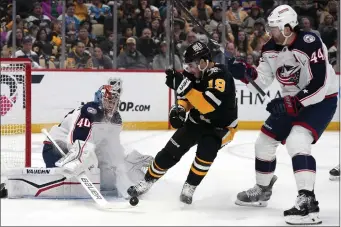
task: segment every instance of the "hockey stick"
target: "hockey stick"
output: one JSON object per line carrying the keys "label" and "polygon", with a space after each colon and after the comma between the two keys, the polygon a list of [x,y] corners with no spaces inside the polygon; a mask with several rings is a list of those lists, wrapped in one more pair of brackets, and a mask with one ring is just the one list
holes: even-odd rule
{"label": "hockey stick", "polygon": [[[77,176],[77,179],[88,193],[91,197],[101,209],[111,210],[112,209],[122,209],[131,208],[133,207],[127,204],[113,204],[108,202],[90,180],[86,175],[85,172],[84,172]],[[63,152],[63,151],[51,136],[47,131],[46,129],[42,129],[41,132],[47,137],[60,153],[63,156],[67,155]],[[124,205],[122,206],[119,205]]]}
{"label": "hockey stick", "polygon": [[[171,18],[170,19],[170,32],[171,40],[170,38],[171,44],[172,64],[173,71],[176,71],[175,66],[175,53],[174,28],[174,12],[173,14],[174,2],[176,0],[170,0],[171,5],[170,14]],[[173,88],[174,98],[174,102],[176,113],[178,113],[178,101],[176,89],[174,89]],[[176,86],[176,78],[174,78],[173,81],[173,87],[175,88]]]}
{"label": "hockey stick", "polygon": [[[214,43],[213,43],[211,35],[205,30],[205,29],[196,19],[185,7],[181,1],[182,0],[174,0],[172,1],[176,1],[179,6],[180,6],[181,10],[185,12],[186,14],[191,20],[193,22],[197,25],[208,38],[210,43],[216,47],[218,46]],[[245,78],[249,81],[262,96],[265,97],[267,96],[265,92],[254,82],[251,77],[245,74]]]}

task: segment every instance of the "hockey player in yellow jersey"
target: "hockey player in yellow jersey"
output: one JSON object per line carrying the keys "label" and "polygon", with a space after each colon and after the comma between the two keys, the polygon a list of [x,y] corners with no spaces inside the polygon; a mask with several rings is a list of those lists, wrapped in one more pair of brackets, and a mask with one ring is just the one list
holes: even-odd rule
{"label": "hockey player in yellow jersey", "polygon": [[191,204],[193,195],[197,186],[198,186],[209,170],[220,149],[232,140],[236,131],[238,122],[235,84],[233,79],[223,65],[212,62],[210,51],[204,43],[200,42],[195,42],[188,47],[184,55],[185,63],[183,73],[179,73],[172,70],[166,70],[166,85],[172,89],[176,90],[178,100],[177,104],[172,107],[169,114],[169,119],[172,126],[177,129],[166,145],[156,156],[154,161],[149,167],[144,179],[136,185],[132,186],[128,189],[129,196],[139,196],[143,194],[172,167],[177,164],[183,155],[193,146],[197,145],[196,155],[192,164],[180,196],[180,200],[187,204]]}

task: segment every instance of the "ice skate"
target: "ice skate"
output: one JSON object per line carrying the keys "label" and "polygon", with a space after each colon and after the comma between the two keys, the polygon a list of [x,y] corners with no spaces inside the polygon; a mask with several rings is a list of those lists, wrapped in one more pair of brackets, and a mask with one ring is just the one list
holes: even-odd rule
{"label": "ice skate", "polygon": [[296,200],[295,205],[295,206],[288,210],[284,211],[284,217],[285,221],[287,224],[296,225],[314,225],[321,224],[322,222],[319,217],[319,210],[318,201],[316,201],[315,196],[312,192],[301,190]]}
{"label": "ice skate", "polygon": [[180,197],[180,201],[187,204],[191,204],[192,202],[192,198],[194,193],[197,186],[195,186],[191,185],[186,182],[185,183],[182,190]]}
{"label": "ice skate", "polygon": [[337,166],[330,170],[329,175],[330,173],[329,179],[332,181],[339,180],[340,178],[340,165]]}
{"label": "ice skate", "polygon": [[137,185],[129,187],[129,190],[128,188],[127,192],[131,197],[137,197],[147,192],[156,181],[156,179],[144,179],[137,184]]}
{"label": "ice skate", "polygon": [[274,175],[271,180],[269,185],[267,186],[261,186],[257,184],[254,187],[242,192],[238,193],[237,198],[235,202],[236,205],[245,206],[250,206],[263,207],[267,206],[267,202],[270,198],[272,194],[272,188],[277,179],[277,175]]}

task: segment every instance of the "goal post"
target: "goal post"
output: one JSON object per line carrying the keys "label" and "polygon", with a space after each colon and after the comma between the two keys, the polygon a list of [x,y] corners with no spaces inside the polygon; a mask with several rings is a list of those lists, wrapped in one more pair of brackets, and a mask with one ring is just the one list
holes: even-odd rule
{"label": "goal post", "polygon": [[31,167],[31,103],[32,105],[31,94],[32,79],[31,72],[31,62],[29,59],[13,58],[0,58],[1,70],[1,97],[0,102],[1,124],[1,170],[10,168]]}

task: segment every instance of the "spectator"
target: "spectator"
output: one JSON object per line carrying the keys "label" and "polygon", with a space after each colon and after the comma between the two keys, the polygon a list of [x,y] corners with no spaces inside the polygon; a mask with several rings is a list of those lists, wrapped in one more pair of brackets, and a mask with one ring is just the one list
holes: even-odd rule
{"label": "spectator", "polygon": [[[69,24],[74,24],[74,25],[77,31],[79,28],[80,22],[78,18],[76,16],[75,18],[74,11],[75,13],[75,8],[74,4],[68,4],[67,7],[65,18],[67,28]],[[61,14],[58,18],[58,20],[62,21],[62,16]]]}
{"label": "spectator", "polygon": [[[227,24],[225,27],[226,39],[229,42],[234,42],[235,39],[233,33],[232,35],[232,31],[231,26],[230,28]],[[220,22],[217,26],[216,30],[214,31],[220,34],[220,36],[222,36],[223,24],[221,23]]]}
{"label": "spectator", "polygon": [[90,13],[90,17],[95,20],[98,22],[96,23],[104,24],[105,17],[106,18],[111,17],[112,15],[110,7],[104,4],[102,4],[100,0],[92,0],[92,4],[89,9]]}
{"label": "spectator", "polygon": [[[126,41],[128,38],[133,37],[133,32],[132,28],[130,27],[126,27],[123,32],[123,36],[121,37],[119,42],[120,48],[121,49],[123,49],[124,45],[125,47]],[[133,38],[137,39],[137,37],[135,37]]]}
{"label": "spectator", "polygon": [[320,24],[319,29],[318,29],[321,35],[322,41],[324,42],[328,49],[334,44],[334,40],[337,39],[337,31],[335,27],[333,25],[333,17],[329,14],[324,17],[324,20],[322,24]]}
{"label": "spectator", "polygon": [[84,0],[76,0],[74,4],[75,6],[75,15],[81,22],[89,19],[88,10],[87,6],[84,4]]}
{"label": "spectator", "polygon": [[301,29],[302,31],[315,33],[317,36],[321,37],[320,33],[318,32],[320,31],[314,30],[313,30],[311,26],[310,19],[307,17],[302,17],[302,29]]}
{"label": "spectator", "polygon": [[173,34],[174,32],[175,43],[181,43],[186,40],[186,34],[184,30],[185,26],[185,20],[181,18],[174,18],[174,27]]}
{"label": "spectator", "polygon": [[84,27],[83,27],[79,30],[78,39],[77,38],[76,42],[83,42],[85,44],[85,48],[90,51],[91,54],[95,46],[95,40],[90,39],[89,36],[88,30]]}
{"label": "spectator", "polygon": [[237,56],[237,52],[234,43],[230,42],[229,41],[226,45],[226,48],[224,52],[225,53],[221,52],[219,53],[212,58],[214,62],[220,63],[223,64],[227,64],[229,58],[230,59],[231,57],[235,57]]}
{"label": "spectator", "polygon": [[180,44],[179,51],[180,56],[183,56],[184,51],[188,48],[187,47],[196,41],[197,41],[196,33],[192,32],[188,32],[190,33],[187,33],[187,37],[185,41]]}
{"label": "spectator", "polygon": [[142,35],[142,30],[145,28],[151,28],[152,18],[152,12],[150,8],[146,8],[144,11],[144,17],[137,21],[135,29],[135,34],[138,38],[139,37]]}
{"label": "spectator", "polygon": [[52,30],[50,34],[51,38],[50,39],[55,43],[53,44],[57,46],[57,47],[61,46],[62,42],[61,37],[62,39],[61,35],[62,37],[61,30],[62,26],[61,23],[63,22],[59,21],[52,21],[51,26],[51,30]]}
{"label": "spectator", "polygon": [[332,65],[334,70],[337,71],[337,59],[338,51],[339,53],[337,46],[338,48],[338,45],[337,38],[334,42],[333,46],[330,48],[329,48],[328,52],[328,56],[330,64]]}
{"label": "spectator", "polygon": [[85,47],[84,43],[79,41],[76,45],[76,48],[68,54],[66,62],[66,68],[71,69],[91,69],[92,67],[92,60],[91,56],[87,53],[85,51]]}
{"label": "spectator", "polygon": [[133,0],[126,0],[120,5],[118,13],[118,17],[121,23],[126,25],[129,26],[134,26],[135,24],[136,15],[135,10],[136,12],[136,8],[133,4]]}
{"label": "spectator", "polygon": [[205,0],[196,0],[196,5],[189,10],[189,11],[193,17],[194,17],[200,21],[204,21],[206,22],[210,19],[213,12],[212,8],[209,5],[205,4]]}
{"label": "spectator", "polygon": [[[216,30],[217,26],[222,22],[222,18],[223,14],[222,9],[220,5],[217,5],[213,7],[213,14],[212,18],[208,24],[205,27],[208,32],[212,32]],[[231,30],[231,28],[227,20],[226,21],[226,25],[228,30]]]}
{"label": "spectator", "polygon": [[89,20],[85,20],[81,22],[80,25],[80,29],[83,28],[84,28],[88,31],[88,35],[90,39],[94,40],[96,39],[96,35],[92,34],[92,24]]}
{"label": "spectator", "polygon": [[23,42],[23,47],[22,49],[15,52],[15,58],[29,58],[30,60],[38,65],[39,65],[39,59],[37,54],[33,51],[32,50],[32,44],[33,46],[32,39],[29,37],[24,37]]}
{"label": "spectator", "polygon": [[254,31],[254,24],[257,19],[261,18],[261,14],[259,6],[253,5],[251,9],[251,11],[250,15],[246,18],[245,19],[241,25],[241,26],[247,33],[247,34],[251,35]]}
{"label": "spectator", "polygon": [[103,54],[102,50],[101,48],[97,46],[94,50],[94,57],[92,57],[93,64],[93,68],[96,69],[112,69],[113,67],[112,61],[107,55]]}
{"label": "spectator", "polygon": [[[238,25],[238,26],[242,24],[242,23],[248,15],[247,12],[246,12],[240,7],[239,2],[238,0],[232,0],[231,3],[231,7],[226,13],[227,18],[229,22],[231,25],[232,27],[232,23],[234,25]],[[232,29],[234,29],[233,27]]]}
{"label": "spectator", "polygon": [[298,2],[297,0],[294,8],[296,12],[299,16],[299,20],[301,17],[308,18],[310,22],[314,22],[311,25],[311,27],[314,27],[316,23],[315,24],[314,18],[316,18],[316,10],[315,5],[312,0],[299,0]]}
{"label": "spectator", "polygon": [[33,49],[38,55],[38,56],[42,55],[51,56],[52,54],[53,46],[48,39],[48,34],[45,28],[42,28],[37,32],[36,39],[33,45]]}
{"label": "spectator", "polygon": [[162,32],[162,27],[160,27],[160,20],[158,18],[154,18],[151,25],[151,34],[152,32],[151,36],[155,44],[159,44],[161,41],[163,37],[162,35],[163,31]]}
{"label": "spectator", "polygon": [[240,58],[241,57],[246,58],[247,55],[252,53],[253,50],[252,49],[248,41],[247,36],[245,32],[246,31],[240,30],[238,33],[238,37],[235,41],[235,45],[238,50]]}
{"label": "spectator", "polygon": [[[12,29],[12,23],[13,25],[12,18],[12,4],[8,4],[7,7],[6,14],[1,16],[1,19],[2,23],[4,22],[6,26],[6,27],[8,30]],[[18,16],[20,17],[19,14]]]}
{"label": "spectator", "polygon": [[255,26],[254,33],[250,36],[250,40],[249,40],[251,48],[253,49],[253,53],[252,53],[257,60],[259,56],[260,58],[262,48],[265,43],[270,39],[270,37],[265,31],[265,20],[262,18],[260,18],[255,21]]}
{"label": "spectator", "polygon": [[[160,45],[160,53],[156,55],[153,59],[152,68],[155,70],[164,70],[168,68],[167,56],[166,55],[167,49],[167,45],[166,41],[162,41]],[[182,69],[179,56],[175,54],[174,58],[175,62],[175,68],[176,70],[180,70]]]}
{"label": "spectator", "polygon": [[328,14],[329,16],[328,1],[323,1],[323,0],[321,1],[317,1],[317,18],[319,19],[318,23],[320,24],[324,22],[325,20],[325,18]]}
{"label": "spectator", "polygon": [[62,1],[47,0],[43,0],[41,3],[41,5],[43,9],[43,14],[49,17],[51,20],[55,20],[60,14],[58,12],[58,7],[62,7],[59,5],[61,2]]}
{"label": "spectator", "polygon": [[38,20],[39,22],[39,23],[45,20],[51,21],[51,19],[47,16],[43,14],[43,9],[40,3],[38,2],[37,2],[33,4],[33,11],[29,17],[27,18],[26,19],[27,22],[32,22]]}
{"label": "spectator", "polygon": [[143,19],[145,13],[144,11],[148,8],[150,9],[152,13],[152,17],[155,18],[160,18],[160,16],[158,8],[150,4],[151,3],[147,0],[139,0],[138,2],[138,6],[135,12],[137,17],[136,16],[137,20],[139,20]]}
{"label": "spectator", "polygon": [[[23,30],[19,28],[17,28],[16,33],[16,48],[18,49],[14,50],[13,50],[10,52],[14,51],[14,53],[19,49],[23,48],[22,47],[24,34],[23,35]],[[8,39],[7,40],[7,48],[12,48],[12,38],[13,34],[12,31],[9,35]]]}
{"label": "spectator", "polygon": [[145,28],[144,30],[143,28],[142,36],[138,39],[137,46],[137,50],[141,53],[142,53],[145,58],[147,59],[148,63],[152,62],[154,56],[156,52],[157,46],[151,37],[151,31],[149,28]]}
{"label": "spectator", "polygon": [[228,44],[227,42],[226,48],[225,55],[227,58],[236,57],[237,53],[234,43],[230,42]]}
{"label": "spectator", "polygon": [[131,37],[127,39],[126,44],[126,50],[120,54],[117,61],[117,65],[119,69],[148,69],[148,65],[147,60],[140,52],[136,50],[136,40]]}
{"label": "spectator", "polygon": [[256,67],[253,55],[252,54],[248,54],[246,58],[246,63],[254,67]]}
{"label": "spectator", "polygon": [[333,16],[334,25],[335,29],[338,25],[338,4],[335,0],[331,0],[329,1],[328,2],[328,13]]}
{"label": "spectator", "polygon": [[[30,26],[28,28],[28,33],[27,31],[25,36],[27,36],[31,38],[33,42],[34,43],[38,32],[40,28],[34,24],[30,24]],[[43,26],[42,27],[43,29]]]}

